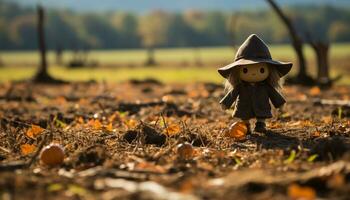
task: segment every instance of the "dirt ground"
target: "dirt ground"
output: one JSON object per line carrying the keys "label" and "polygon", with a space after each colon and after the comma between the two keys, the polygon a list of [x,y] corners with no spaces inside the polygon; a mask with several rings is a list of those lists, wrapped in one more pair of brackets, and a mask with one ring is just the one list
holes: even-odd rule
{"label": "dirt ground", "polygon": [[[244,137],[227,137],[224,131],[235,121],[231,117],[230,111],[226,112],[220,109],[218,102],[224,93],[223,86],[211,83],[182,84],[163,84],[154,80],[139,81],[133,80],[128,82],[115,84],[99,83],[74,83],[66,85],[34,85],[27,83],[4,83],[0,85],[0,199],[184,199],[350,199],[350,86],[338,86],[322,91],[315,87],[285,86],[284,93],[288,102],[283,109],[273,110],[274,116],[267,124],[269,131],[265,133],[253,133]],[[61,165],[49,167],[40,161],[40,150],[49,143],[57,143],[64,147],[65,159]]]}

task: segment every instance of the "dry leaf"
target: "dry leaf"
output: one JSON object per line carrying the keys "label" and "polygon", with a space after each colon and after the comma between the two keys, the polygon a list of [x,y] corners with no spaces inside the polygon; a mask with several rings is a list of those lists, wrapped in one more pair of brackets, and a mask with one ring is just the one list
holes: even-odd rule
{"label": "dry leaf", "polygon": [[194,189],[194,185],[195,187],[196,180],[190,179],[186,179],[188,180],[183,181],[180,186],[179,191],[183,193],[191,193]]}
{"label": "dry leaf", "polygon": [[21,151],[22,155],[26,155],[30,154],[34,152],[36,148],[36,146],[31,144],[25,144],[21,145]]}
{"label": "dry leaf", "polygon": [[103,129],[101,128],[103,127],[101,122],[97,119],[91,119],[90,121],[89,119],[88,125],[92,127],[97,130]]}
{"label": "dry leaf", "polygon": [[282,128],[283,127],[281,123],[276,121],[275,122],[271,122],[269,125],[269,128],[274,129]]}
{"label": "dry leaf", "polygon": [[339,188],[343,187],[346,183],[346,181],[344,175],[340,174],[335,174],[331,176],[327,182],[327,185],[331,188]]}
{"label": "dry leaf", "polygon": [[44,131],[46,129],[41,128],[41,127],[36,125],[32,125],[31,128],[28,129],[26,133],[27,136],[33,139],[34,139]]}
{"label": "dry leaf", "polygon": [[175,102],[175,100],[174,96],[170,95],[166,95],[162,97],[162,101],[170,103],[171,102]]}
{"label": "dry leaf", "polygon": [[63,105],[67,103],[67,99],[66,101],[65,97],[61,96],[59,97],[58,97],[54,100],[56,104],[61,105]]}
{"label": "dry leaf", "polygon": [[84,124],[84,120],[83,117],[80,116],[77,120],[78,123],[80,124]]}
{"label": "dry leaf", "polygon": [[316,87],[312,87],[309,91],[309,94],[312,96],[317,96],[321,94],[321,91],[319,87],[315,86]]}
{"label": "dry leaf", "polygon": [[315,124],[309,120],[302,120],[304,121],[299,121],[288,123],[287,124],[288,126],[295,127],[304,127],[315,126]]}
{"label": "dry leaf", "polygon": [[146,171],[160,173],[166,173],[166,169],[159,165],[156,165],[152,163],[148,162],[144,161],[146,162],[141,162],[137,164],[136,163],[135,170]]}
{"label": "dry leaf", "polygon": [[169,136],[175,135],[179,133],[181,131],[181,127],[177,124],[171,124],[169,125],[168,125],[165,131],[166,134],[169,134]]}
{"label": "dry leaf", "polygon": [[116,112],[115,113],[111,115],[108,119],[109,122],[114,122],[117,118],[121,118],[119,116],[119,114],[120,113]]}
{"label": "dry leaf", "polygon": [[111,132],[112,130],[113,132],[113,125],[114,124],[110,123],[105,127],[106,130]]}
{"label": "dry leaf", "polygon": [[321,120],[323,120],[321,121],[327,124],[331,124],[333,122],[333,118],[330,116],[323,116]]}
{"label": "dry leaf", "polygon": [[321,134],[320,131],[316,131],[312,133],[312,137],[320,137]]}
{"label": "dry leaf", "polygon": [[84,98],[80,98],[78,104],[81,105],[88,105],[89,104],[88,100]]}
{"label": "dry leaf", "polygon": [[293,184],[288,187],[288,195],[291,199],[295,200],[299,199],[308,200],[314,200],[316,197],[316,193],[314,189],[310,187],[306,187],[300,186],[296,184]]}
{"label": "dry leaf", "polygon": [[133,119],[129,119],[131,120],[125,120],[124,122],[126,126],[130,129],[135,128],[137,125],[137,121]]}
{"label": "dry leaf", "polygon": [[237,140],[244,140],[246,136],[248,129],[248,128],[244,122],[237,122],[233,124],[232,124],[228,131],[226,132],[226,136],[229,137],[233,138]]}

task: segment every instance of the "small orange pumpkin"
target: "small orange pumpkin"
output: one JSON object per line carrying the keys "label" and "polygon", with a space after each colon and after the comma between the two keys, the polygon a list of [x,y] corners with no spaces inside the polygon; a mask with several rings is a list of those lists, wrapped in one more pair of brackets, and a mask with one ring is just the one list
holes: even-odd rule
{"label": "small orange pumpkin", "polygon": [[62,164],[64,159],[64,149],[61,145],[57,144],[50,144],[42,149],[40,156],[40,160],[45,164],[50,166],[54,166]]}
{"label": "small orange pumpkin", "polygon": [[235,138],[233,139],[240,140],[244,140],[248,131],[248,129],[247,125],[243,122],[236,122],[232,124],[228,130],[227,130],[225,135],[228,137]]}

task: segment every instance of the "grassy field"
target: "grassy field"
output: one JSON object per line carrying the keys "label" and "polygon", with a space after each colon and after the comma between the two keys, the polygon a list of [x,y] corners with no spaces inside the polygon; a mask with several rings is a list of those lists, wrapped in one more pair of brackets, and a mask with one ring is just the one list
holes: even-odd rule
{"label": "grassy field", "polygon": [[[205,81],[221,82],[222,80],[217,74],[215,68],[233,61],[234,51],[231,47],[212,47],[210,48],[201,48],[196,51],[190,48],[160,49],[155,51],[155,57],[160,66],[148,68],[142,67],[147,55],[145,50],[98,50],[89,52],[88,60],[97,62],[101,68],[68,69],[64,67],[55,65],[55,57],[54,52],[49,52],[48,59],[51,64],[50,72],[57,77],[68,80],[93,80],[121,81],[132,78],[136,78],[141,79],[150,77],[158,79],[165,82],[182,82]],[[1,59],[3,63],[4,67],[0,68],[0,81],[17,80],[28,78],[35,72],[39,57],[37,51],[10,51],[6,52],[0,52]],[[350,83],[349,74],[345,74],[350,70],[350,66],[347,61],[350,56],[350,44],[334,44],[331,49],[331,59],[332,69],[331,74],[335,75],[341,73],[345,75],[341,83]],[[295,56],[292,48],[288,45],[272,45],[271,52],[274,58],[284,61],[295,61]],[[315,75],[314,60],[314,56],[310,47],[306,47],[306,54],[310,67],[309,71]],[[63,54],[63,61],[67,62],[72,59],[73,54],[68,51]],[[195,61],[198,56],[203,64],[201,67],[196,66]]]}

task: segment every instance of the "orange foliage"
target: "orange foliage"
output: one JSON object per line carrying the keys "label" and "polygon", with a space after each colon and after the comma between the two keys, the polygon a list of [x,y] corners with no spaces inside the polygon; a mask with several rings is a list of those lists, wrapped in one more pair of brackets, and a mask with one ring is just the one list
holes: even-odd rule
{"label": "orange foliage", "polygon": [[165,173],[166,171],[166,169],[159,165],[156,165],[152,163],[144,161],[145,162],[141,162],[137,164],[136,163],[135,170],[146,171],[160,173]]}
{"label": "orange foliage", "polygon": [[21,145],[21,151],[22,155],[26,155],[30,154],[34,152],[36,148],[36,146],[31,144],[25,144]]}
{"label": "orange foliage", "polygon": [[34,139],[44,131],[46,129],[41,128],[41,127],[36,125],[32,125],[31,128],[30,128],[26,131],[26,135],[31,138]]}
{"label": "orange foliage", "polygon": [[137,125],[137,121],[133,119],[128,119],[130,120],[125,120],[124,122],[126,126],[130,129],[135,128]]}
{"label": "orange foliage", "polygon": [[113,131],[113,125],[114,124],[110,123],[104,128],[108,131]]}
{"label": "orange foliage", "polygon": [[91,119],[90,121],[89,119],[88,125],[94,128],[94,129],[98,130],[102,129],[102,123],[97,119]]}
{"label": "orange foliage", "polygon": [[299,199],[308,200],[314,200],[316,197],[316,193],[314,189],[310,187],[306,187],[300,186],[296,184],[293,184],[288,187],[288,195],[291,199],[295,200]]}
{"label": "orange foliage", "polygon": [[226,136],[229,137],[233,138],[237,140],[244,140],[248,131],[248,128],[244,122],[237,122],[233,124],[232,124],[228,131],[226,132]]}
{"label": "orange foliage", "polygon": [[320,88],[316,86],[317,87],[313,87],[309,90],[309,94],[312,96],[317,96],[321,94],[321,92]]}
{"label": "orange foliage", "polygon": [[168,125],[165,131],[165,133],[169,134],[169,136],[175,135],[179,133],[181,131],[181,127],[177,124],[171,124],[169,125]]}

